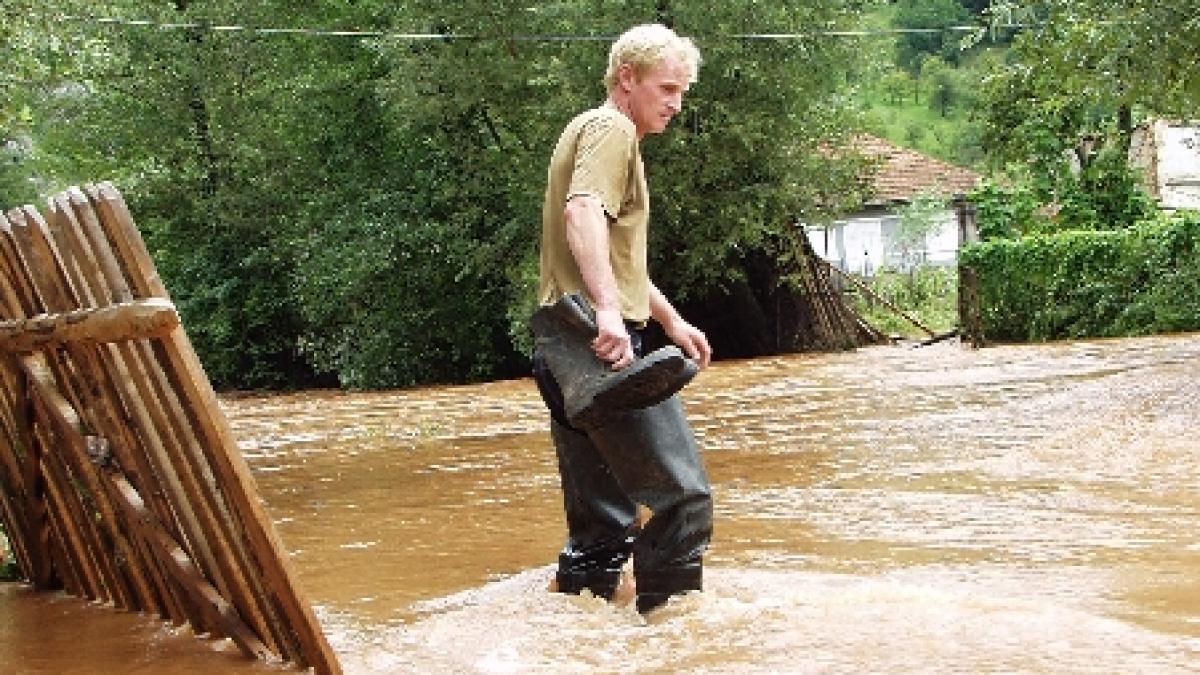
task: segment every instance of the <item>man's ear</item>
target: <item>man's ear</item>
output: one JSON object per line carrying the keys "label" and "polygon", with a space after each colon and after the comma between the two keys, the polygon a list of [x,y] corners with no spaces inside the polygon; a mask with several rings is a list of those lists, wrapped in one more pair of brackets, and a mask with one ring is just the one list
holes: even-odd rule
{"label": "man's ear", "polygon": [[617,73],[617,81],[618,85],[622,90],[629,91],[638,80],[636,71],[633,64],[625,63],[619,66]]}

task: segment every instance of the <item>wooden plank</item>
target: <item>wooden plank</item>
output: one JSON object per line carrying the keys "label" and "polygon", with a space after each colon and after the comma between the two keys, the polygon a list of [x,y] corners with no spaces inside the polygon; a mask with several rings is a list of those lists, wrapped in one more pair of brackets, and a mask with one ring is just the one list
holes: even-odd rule
{"label": "wooden plank", "polygon": [[[320,673],[340,673],[340,666],[319,625],[309,603],[302,597],[291,562],[259,499],[252,475],[239,451],[207,377],[182,328],[177,328],[166,338],[155,343],[171,365],[168,375],[179,378],[175,384],[194,419],[209,460],[232,510],[238,514],[252,554],[265,583],[299,642],[299,647],[286,650],[285,656],[303,667],[313,667]],[[100,217],[100,222],[129,276],[131,287],[142,297],[169,297],[122,198],[110,184],[103,183],[85,189]]]}
{"label": "wooden plank", "polygon": [[[33,209],[27,208],[23,214],[27,230],[18,241],[27,260],[35,259],[55,261],[59,266],[54,270],[29,270],[31,282],[51,311],[59,311],[95,302],[95,298],[83,282],[75,249],[68,245],[60,246],[52,234],[52,228],[63,238],[63,224],[57,221],[53,228]],[[66,343],[64,348],[75,368],[70,377],[62,377],[59,381],[69,385],[73,380],[83,386],[65,386],[64,390],[80,413],[87,417],[90,426],[103,431],[107,436],[132,444],[134,437],[121,421],[125,414],[115,406],[119,401],[119,375],[114,376],[110,352],[80,343]],[[199,537],[191,504],[181,489],[173,466],[154,453],[135,452],[131,453],[151,494],[157,498],[157,508],[163,519],[172,529],[172,536],[191,545],[193,554],[199,552],[206,564],[212,564],[206,541]],[[189,603],[181,602],[177,605],[200,633],[215,629],[206,616]]]}
{"label": "wooden plank", "polygon": [[[49,477],[48,486],[54,489],[56,501],[66,516],[62,530],[68,536],[67,547],[80,572],[79,576],[90,598],[126,607],[130,592],[127,581],[114,563],[115,557],[106,542],[113,539],[102,535],[95,508],[103,508],[104,495],[97,482],[85,455],[72,456],[72,447],[42,425],[36,425],[36,442],[47,448],[54,448],[55,452],[42,453],[42,467]],[[32,368],[49,371],[43,359],[31,357],[22,360],[22,368],[27,372]]]}
{"label": "wooden plank", "polygon": [[[137,607],[157,603],[175,621],[186,615],[198,632],[229,635],[247,655],[260,658],[274,654],[320,673],[340,673],[340,666],[296,584],[290,561],[258,497],[251,473],[240,454],[212,390],[119,193],[106,184],[59,194],[50,200],[51,217],[47,222],[31,207],[13,210],[0,220],[0,334],[1,426],[0,465],[16,466],[12,481],[1,480],[0,517],[42,524],[21,540],[28,551],[41,547],[53,582],[61,580],[73,593]],[[111,465],[97,470],[87,454],[87,443],[107,440],[123,471]],[[8,447],[21,432],[32,438],[25,454]],[[29,380],[35,393],[9,392]],[[154,323],[167,315],[168,330]],[[11,481],[26,495],[12,495]]]}
{"label": "wooden plank", "polygon": [[24,451],[20,461],[18,478],[24,489],[24,540],[31,559],[29,578],[36,590],[57,588],[52,560],[50,523],[45,501],[45,480],[41,471],[42,447],[37,443],[31,423],[33,412],[32,402],[28,399],[21,381],[22,390],[16,402],[23,408],[15,417],[17,422],[16,437]]}
{"label": "wooden plank", "polygon": [[31,282],[30,287],[34,295],[34,304],[46,311],[58,311],[78,308],[68,302],[70,290],[56,251],[44,244],[48,237],[40,236],[45,226],[39,214],[31,206],[23,210],[11,210],[8,217],[12,225],[13,238],[25,272]]}
{"label": "wooden plank", "polygon": [[[81,580],[81,573],[75,566],[75,560],[68,554],[64,543],[66,538],[63,532],[62,515],[57,509],[49,508],[47,512],[47,519],[49,536],[48,543],[48,548],[53,567],[56,572],[52,586],[40,590],[54,590],[65,589],[68,594],[81,598],[86,596],[84,584]],[[47,495],[47,501],[51,501],[51,496]]]}
{"label": "wooden plank", "polygon": [[[173,374],[171,363],[156,343],[154,349],[146,351],[146,368],[161,395],[161,400],[171,407],[172,414],[168,419],[182,423],[173,427],[186,442],[184,457],[188,464],[215,489],[200,493],[223,515],[216,521],[228,537],[219,540],[230,542],[233,555],[227,558],[238,562],[229,578],[236,584],[228,596],[259,631],[264,640],[284,659],[295,660],[300,651],[293,636],[293,631],[286,626],[287,619],[281,615],[266,579],[261,572],[262,566],[257,557],[250,551],[241,516],[227,509],[228,500],[222,493],[219,482],[212,467],[211,452],[200,439],[196,425],[197,415],[184,404],[182,395],[177,395],[181,390],[180,379]],[[218,561],[227,561],[226,557],[219,557]],[[107,233],[103,240],[108,241]]]}
{"label": "wooden plank", "polygon": [[22,575],[28,577],[32,568],[32,562],[29,556],[24,540],[20,535],[23,522],[23,514],[13,493],[0,485],[0,522],[4,527],[12,554]]}
{"label": "wooden plank", "polygon": [[25,423],[23,416],[27,411],[25,392],[24,379],[18,368],[13,355],[0,353],[0,472],[10,494],[16,497],[23,497],[27,491],[23,483],[23,459],[28,453],[25,435],[22,431]]}
{"label": "wooden plank", "polygon": [[[86,454],[86,443],[78,414],[56,386],[54,378],[42,355],[25,356],[23,367],[37,394],[35,398],[43,414],[40,418],[56,431],[63,443],[75,443],[74,452]],[[190,616],[199,609],[194,609],[179,601],[175,596],[178,591],[158,571],[151,571],[149,578],[158,580],[159,586],[152,594],[162,599],[157,604],[164,607],[170,620],[177,625],[191,620],[196,627],[205,626]],[[63,546],[62,560],[72,566],[69,571],[74,578],[75,594],[81,595],[87,580],[84,572],[76,562],[76,558],[68,547]],[[161,562],[147,551],[143,542],[138,547],[140,560],[153,562],[155,568]],[[69,534],[69,524],[64,520],[57,529],[64,534]],[[60,511],[64,505],[59,505],[55,512]]]}
{"label": "wooden plank", "polygon": [[[23,261],[17,248],[13,226],[7,217],[0,213],[0,269],[9,283],[0,285],[0,292],[5,294],[7,309],[12,314],[6,315],[6,319],[24,318],[36,313],[37,300],[32,294],[27,284],[21,283],[23,276]],[[20,216],[20,212],[13,210],[12,214]],[[18,310],[24,313],[17,314]]]}
{"label": "wooden plank", "polygon": [[[25,211],[12,210],[10,214],[10,227],[7,232],[11,257],[18,261],[14,265],[14,279],[23,299],[25,314],[43,313],[47,310],[70,306],[53,274],[47,270],[31,269],[28,261],[54,259],[54,251],[50,245],[37,246],[45,237],[36,238],[30,230],[42,223],[40,217],[35,211],[30,219]],[[113,438],[119,440],[120,458],[127,470],[136,471],[149,486],[156,489],[149,492],[153,506],[169,517],[171,513],[171,507],[157,488],[153,471],[147,463],[142,453],[124,450],[137,445],[132,436],[118,427]],[[59,381],[70,384],[77,376],[72,361],[86,362],[92,358],[91,354],[77,345],[68,345],[65,350],[59,350],[47,355],[54,370],[59,372]],[[189,620],[199,620],[200,616],[179,601],[174,590],[165,585],[159,587],[156,595],[164,601],[163,609],[171,621],[177,625]],[[91,391],[99,391],[99,383],[92,381],[82,388]],[[166,579],[156,570],[151,570],[151,577]],[[101,396],[111,402],[115,396]],[[79,400],[79,394],[70,394],[74,399]],[[69,390],[80,388],[68,386]]]}
{"label": "wooden plank", "polygon": [[[143,609],[155,611],[178,622],[183,615],[180,600],[165,575],[162,567],[143,540],[139,538],[133,538],[133,544],[137,554],[130,562],[130,571],[140,595],[139,602]],[[132,453],[134,435],[127,433],[127,429],[119,428],[127,434],[113,439],[120,444],[115,450],[108,448],[129,472],[138,466],[143,466],[143,476],[150,477],[143,453]],[[92,263],[83,267],[85,273],[100,274],[100,270],[105,270],[117,264],[111,255],[97,255],[96,245],[89,246],[83,243],[89,237],[81,237],[75,232],[70,232],[81,240],[79,248],[85,258]],[[113,305],[113,300],[108,293],[103,293],[103,285],[99,285],[101,293],[94,288],[94,297],[105,305]],[[85,227],[94,231],[97,227],[95,222],[83,222]],[[163,503],[162,497],[156,494],[151,503]],[[144,303],[157,303],[162,300],[150,298]],[[125,294],[121,297],[134,302],[131,295]],[[52,217],[55,202],[52,198]]]}
{"label": "wooden plank", "polygon": [[174,306],[169,300],[152,298],[143,300],[101,307],[76,310],[24,319],[0,322],[0,350],[15,352],[28,352],[47,348],[74,341],[101,343],[153,338],[164,335],[181,323]]}
{"label": "wooden plank", "polygon": [[936,333],[893,303],[851,275],[845,272],[828,261],[818,258],[825,264],[828,269],[835,271],[845,279],[849,281],[858,289],[880,303],[931,337],[935,337]]}
{"label": "wooden plank", "polygon": [[[8,501],[8,511],[21,513],[22,522],[14,524],[9,531],[10,537],[23,551],[23,572],[36,588],[48,590],[59,588],[63,580],[56,575],[54,559],[62,557],[53,544],[52,515],[46,508],[46,480],[42,473],[41,449],[36,442],[31,424],[32,410],[22,378],[11,355],[6,355],[4,368],[5,410],[5,422],[11,441],[5,468],[9,473],[9,484],[18,490]],[[23,277],[23,259],[19,251],[13,226],[6,214],[0,214],[0,274],[3,278],[0,288],[5,319],[23,318],[36,301]],[[19,217],[21,212],[13,209],[12,214]]]}
{"label": "wooden plank", "polygon": [[[49,452],[43,455],[43,472],[46,477],[46,487],[45,491],[48,516],[54,530],[59,535],[55,538],[79,586],[78,594],[90,600],[107,600],[107,593],[102,587],[102,583],[91,561],[91,556],[80,530],[80,516],[77,511],[76,495],[72,494],[70,482]],[[43,432],[39,431],[39,443],[47,442]]]}
{"label": "wooden plank", "polygon": [[[249,656],[257,658],[267,658],[272,654],[241,620],[232,606],[221,597],[204,578],[179,543],[169,535],[132,486],[116,469],[109,465],[102,474],[112,487],[111,493],[117,505],[126,512],[126,521],[135,524],[139,533],[174,579],[191,597],[195,606],[207,617],[207,623],[217,626]],[[48,368],[39,364],[32,358],[30,377],[46,418],[62,442],[74,445],[77,452],[86,454],[86,435],[77,413],[57,389]],[[83,573],[89,573],[88,566],[82,565]]]}
{"label": "wooden plank", "polygon": [[[47,483],[48,502],[53,506],[50,510],[59,520],[61,527],[59,539],[68,555],[82,583],[85,597],[92,601],[110,602],[112,598],[109,585],[113,579],[94,538],[88,513],[80,495],[57,453],[49,452],[43,454],[43,470],[48,478]],[[46,431],[39,430],[39,441],[50,447],[52,440]]]}
{"label": "wooden plank", "polygon": [[[129,543],[125,528],[117,518],[106,489],[99,479],[90,454],[86,450],[86,444],[75,442],[59,442],[57,455],[64,463],[78,489],[85,489],[92,498],[92,505],[100,519],[88,518],[91,545],[105,559],[96,562],[101,571],[109,574],[107,582],[112,590],[112,600],[117,607],[132,610],[158,610],[157,599],[141,569],[141,556],[138,550]],[[23,360],[24,369],[41,371],[36,375],[46,379],[51,378],[49,368],[41,357],[30,357]],[[127,563],[119,566],[116,560],[123,560]]]}
{"label": "wooden plank", "polygon": [[[114,380],[123,385],[128,409],[147,437],[149,451],[162,462],[169,463],[186,495],[186,507],[193,511],[202,539],[193,543],[205,561],[202,571],[261,634],[271,637],[262,614],[248,588],[247,573],[236,565],[237,551],[229,544],[237,542],[221,527],[230,520],[214,490],[210,473],[196,463],[188,448],[196,442],[187,429],[172,423],[183,414],[168,415],[166,410],[175,399],[173,391],[153,385],[157,380],[147,372],[156,370],[151,352],[142,345],[115,345],[110,366],[115,373]],[[59,249],[75,248],[76,258],[111,262],[80,267],[82,276],[75,285],[87,289],[94,298],[106,302],[131,299],[123,279],[102,279],[99,275],[119,272],[119,268],[86,198],[81,192],[60,194],[52,200],[50,221],[58,223],[57,231],[64,240],[59,242]],[[164,299],[149,299],[141,302],[170,302]]]}
{"label": "wooden plank", "polygon": [[[25,489],[20,483],[19,455],[13,445],[13,435],[8,420],[2,420],[4,428],[0,434],[0,521],[4,524],[8,540],[22,574],[27,578],[31,578],[34,565],[25,540],[25,512],[23,508]],[[0,407],[8,408],[7,402],[0,400]],[[4,366],[0,366],[0,371],[8,369]],[[0,388],[0,395],[6,392]]]}
{"label": "wooden plank", "polygon": [[259,639],[256,633],[243,623],[235,608],[220,595],[200,573],[184,550],[168,535],[129,482],[114,471],[108,471],[105,476],[113,483],[114,493],[122,497],[116,501],[127,511],[129,519],[141,525],[142,535],[179,585],[185,589],[198,607],[207,615],[212,623],[220,627],[223,634],[231,638],[247,656],[260,659],[269,659],[273,654]]}

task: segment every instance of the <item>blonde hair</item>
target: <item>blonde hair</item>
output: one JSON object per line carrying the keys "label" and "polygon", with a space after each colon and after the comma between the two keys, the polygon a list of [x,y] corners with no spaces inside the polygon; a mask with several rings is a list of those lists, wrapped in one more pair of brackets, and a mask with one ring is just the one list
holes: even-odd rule
{"label": "blonde hair", "polygon": [[611,47],[608,66],[604,79],[605,86],[611,89],[617,85],[619,68],[625,64],[630,64],[638,78],[642,77],[645,73],[662,62],[669,54],[678,58],[688,71],[688,83],[694,83],[697,79],[698,68],[701,62],[699,51],[691,39],[679,36],[671,29],[660,24],[644,24],[629,29],[617,39]]}

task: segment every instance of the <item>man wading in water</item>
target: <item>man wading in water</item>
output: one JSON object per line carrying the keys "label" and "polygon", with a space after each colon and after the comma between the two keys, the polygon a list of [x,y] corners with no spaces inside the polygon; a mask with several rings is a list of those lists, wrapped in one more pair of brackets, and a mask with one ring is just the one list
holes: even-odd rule
{"label": "man wading in water", "polygon": [[[646,134],[660,134],[681,108],[683,95],[696,78],[700,57],[693,43],[660,24],[632,27],[612,45],[606,76],[608,99],[599,107],[580,114],[564,130],[551,157],[544,205],[540,260],[540,308],[530,321],[537,341],[532,364],[537,385],[551,413],[551,433],[559,461],[568,531],[552,589],[579,594],[584,588],[611,601],[620,583],[622,567],[632,555],[637,610],[645,614],[675,595],[702,589],[702,556],[712,535],[711,491],[694,437],[675,392],[710,362],[711,348],[704,333],[685,321],[650,280],[646,264],[649,203],[639,143]],[[676,345],[643,355],[642,330],[654,318]],[[652,516],[637,529],[638,504],[648,507]]]}

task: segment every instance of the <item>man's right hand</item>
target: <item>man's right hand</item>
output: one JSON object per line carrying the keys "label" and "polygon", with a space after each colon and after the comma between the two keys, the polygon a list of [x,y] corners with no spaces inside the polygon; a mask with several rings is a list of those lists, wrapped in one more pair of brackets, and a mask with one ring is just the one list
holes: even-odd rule
{"label": "man's right hand", "polygon": [[613,370],[620,370],[631,364],[634,358],[631,339],[620,312],[614,309],[598,309],[596,313],[596,322],[598,329],[598,334],[592,343],[592,347],[597,356],[603,361],[611,363]]}

